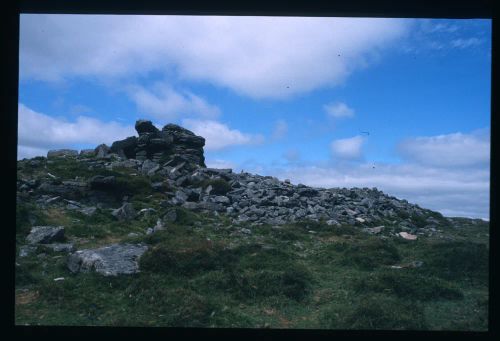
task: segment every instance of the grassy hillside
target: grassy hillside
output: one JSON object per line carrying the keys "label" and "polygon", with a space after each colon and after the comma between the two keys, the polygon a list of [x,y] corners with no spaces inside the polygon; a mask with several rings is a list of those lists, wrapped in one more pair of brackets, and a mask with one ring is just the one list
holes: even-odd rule
{"label": "grassy hillside", "polygon": [[[18,325],[182,326],[199,327],[365,329],[488,330],[488,272],[489,224],[471,224],[464,219],[461,227],[444,227],[441,234],[420,236],[415,242],[392,236],[370,235],[353,226],[332,227],[322,222],[304,222],[279,226],[233,226],[224,215],[201,214],[177,207],[177,221],[167,224],[166,230],[145,235],[145,229],[154,226],[157,219],[166,210],[159,204],[165,194],[148,190],[150,183],[158,180],[113,170],[136,209],[153,207],[157,212],[150,216],[125,222],[117,221],[108,210],[99,208],[92,217],[76,211],[59,208],[43,209],[37,206],[28,194],[20,194],[17,206],[17,255],[32,225],[64,225],[68,241],[73,242],[77,249],[90,248],[118,242],[143,242],[150,246],[140,260],[140,274],[106,278],[94,273],[71,274],[66,266],[66,255],[38,247],[37,251],[25,257],[16,257],[16,303],[15,320]],[[54,175],[70,178],[93,175],[78,168],[58,167],[52,163],[51,170]],[[20,176],[34,177],[20,168]],[[133,231],[138,236],[128,236]],[[248,234],[241,227],[251,230]]]}

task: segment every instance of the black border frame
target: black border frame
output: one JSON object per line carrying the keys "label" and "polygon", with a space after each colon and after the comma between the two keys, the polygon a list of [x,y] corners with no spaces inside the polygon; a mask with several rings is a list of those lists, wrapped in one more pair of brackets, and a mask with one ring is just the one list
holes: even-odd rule
{"label": "black border frame", "polygon": [[[152,337],[249,337],[253,339],[270,338],[285,338],[368,337],[398,338],[412,336],[427,338],[461,337],[479,339],[498,338],[498,296],[494,289],[499,280],[495,271],[498,241],[498,190],[499,156],[497,152],[499,147],[498,105],[495,96],[498,91],[498,64],[493,59],[498,53],[498,24],[496,20],[498,13],[493,0],[423,0],[411,2],[384,0],[353,0],[323,2],[317,1],[244,1],[197,1],[189,0],[164,2],[148,0],[137,1],[129,0],[20,0],[13,3],[3,13],[1,24],[2,45],[6,58],[2,64],[3,74],[1,127],[4,150],[3,158],[7,160],[2,170],[6,172],[6,176],[1,177],[5,202],[1,210],[9,215],[7,222],[2,223],[7,241],[1,249],[6,254],[4,268],[9,269],[9,276],[3,282],[3,321],[15,338],[36,337],[64,338],[82,336],[86,338],[98,336],[127,338]],[[15,208],[17,157],[17,132],[19,41],[19,16],[22,13],[135,14],[218,15],[293,16],[389,17],[412,18],[492,18],[491,112],[490,215],[490,281],[489,332],[417,331],[350,331],[328,330],[239,329],[153,328],[118,327],[27,327],[14,325],[14,315],[15,299],[14,294],[15,248]]]}

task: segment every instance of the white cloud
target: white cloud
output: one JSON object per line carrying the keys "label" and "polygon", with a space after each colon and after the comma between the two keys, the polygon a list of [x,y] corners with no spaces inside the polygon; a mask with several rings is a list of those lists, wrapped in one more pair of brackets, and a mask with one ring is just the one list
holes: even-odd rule
{"label": "white cloud", "polygon": [[476,46],[482,43],[484,41],[481,39],[474,37],[470,38],[464,39],[461,38],[452,40],[451,42],[451,46],[457,48],[462,48],[460,49]]}
{"label": "white cloud", "polygon": [[277,121],[276,121],[274,129],[272,134],[272,138],[275,140],[281,139],[285,137],[288,131],[288,125],[286,121],[281,119]]}
{"label": "white cloud", "polygon": [[45,156],[47,150],[55,148],[69,148],[73,145],[78,144],[91,144],[95,146],[102,143],[110,144],[114,141],[128,137],[136,134],[133,126],[125,126],[119,123],[113,121],[105,122],[89,117],[83,116],[78,116],[74,122],[66,121],[49,116],[42,113],[35,112],[21,103],[19,103],[18,114],[18,147],[19,157],[30,157],[38,155]]}
{"label": "white cloud", "polygon": [[129,86],[127,89],[128,94],[135,103],[140,111],[145,114],[159,119],[168,120],[174,119],[180,116],[184,116],[188,115],[199,116],[207,118],[214,118],[220,116],[220,109],[217,107],[208,103],[203,99],[188,91],[180,92],[176,91],[171,87],[164,83],[157,83],[149,90],[139,85]]}
{"label": "white cloud", "polygon": [[354,116],[354,110],[346,105],[345,103],[341,102],[337,102],[335,103],[331,103],[324,106],[324,108],[328,115],[334,118],[342,118],[344,117],[349,118]]}
{"label": "white cloud", "polygon": [[20,79],[38,79],[55,81],[75,76],[120,77],[134,75],[143,75],[150,71],[174,72],[180,79],[202,81],[229,88],[241,94],[257,98],[284,98],[316,89],[323,86],[332,86],[340,83],[353,71],[371,64],[378,53],[403,37],[407,31],[409,21],[402,19],[368,18],[253,17],[205,16],[155,16],[22,14],[21,18],[20,39]]}
{"label": "white cloud", "polygon": [[409,160],[422,164],[443,167],[463,167],[489,163],[490,157],[490,134],[489,129],[480,129],[469,134],[457,133],[427,137],[419,137],[406,140],[399,144],[398,149],[402,156]]}
{"label": "white cloud", "polygon": [[204,137],[206,141],[205,150],[217,150],[238,145],[252,145],[264,143],[264,137],[259,134],[247,134],[235,129],[231,129],[226,125],[217,121],[211,120],[206,120],[184,119],[181,124],[188,129],[192,130],[196,134]]}
{"label": "white cloud", "polygon": [[343,159],[357,159],[361,157],[362,153],[362,146],[365,139],[361,136],[358,135],[351,138],[341,139],[335,140],[331,142],[330,146],[332,154],[337,157]]}

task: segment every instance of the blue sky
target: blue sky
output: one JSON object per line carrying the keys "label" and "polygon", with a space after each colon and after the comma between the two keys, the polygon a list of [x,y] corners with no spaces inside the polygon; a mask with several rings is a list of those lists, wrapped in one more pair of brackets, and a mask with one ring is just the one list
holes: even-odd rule
{"label": "blue sky", "polygon": [[452,216],[489,217],[489,185],[491,20],[227,17],[37,15],[21,15],[20,40],[19,126],[18,159],[46,154],[47,150],[57,148],[90,148],[135,134],[133,123],[140,118],[150,119],[159,127],[171,122],[180,124],[207,138],[205,153],[208,166],[233,168],[322,187],[377,187],[387,193]]}

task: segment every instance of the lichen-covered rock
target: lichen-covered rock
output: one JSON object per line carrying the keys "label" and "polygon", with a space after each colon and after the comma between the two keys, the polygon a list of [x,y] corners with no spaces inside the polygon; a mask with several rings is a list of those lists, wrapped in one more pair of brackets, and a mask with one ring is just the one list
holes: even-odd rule
{"label": "lichen-covered rock", "polygon": [[140,258],[147,250],[148,246],[140,244],[113,244],[107,246],[95,249],[86,249],[77,251],[71,254],[68,258],[67,265],[70,271],[74,273],[95,271],[105,276],[115,276],[123,274],[131,274],[139,272],[139,266],[138,262]]}
{"label": "lichen-covered rock", "polygon": [[46,244],[51,243],[57,241],[62,241],[64,238],[64,231],[65,231],[63,226],[36,226],[31,228],[30,234],[26,238],[29,244],[34,244],[41,243]]}

